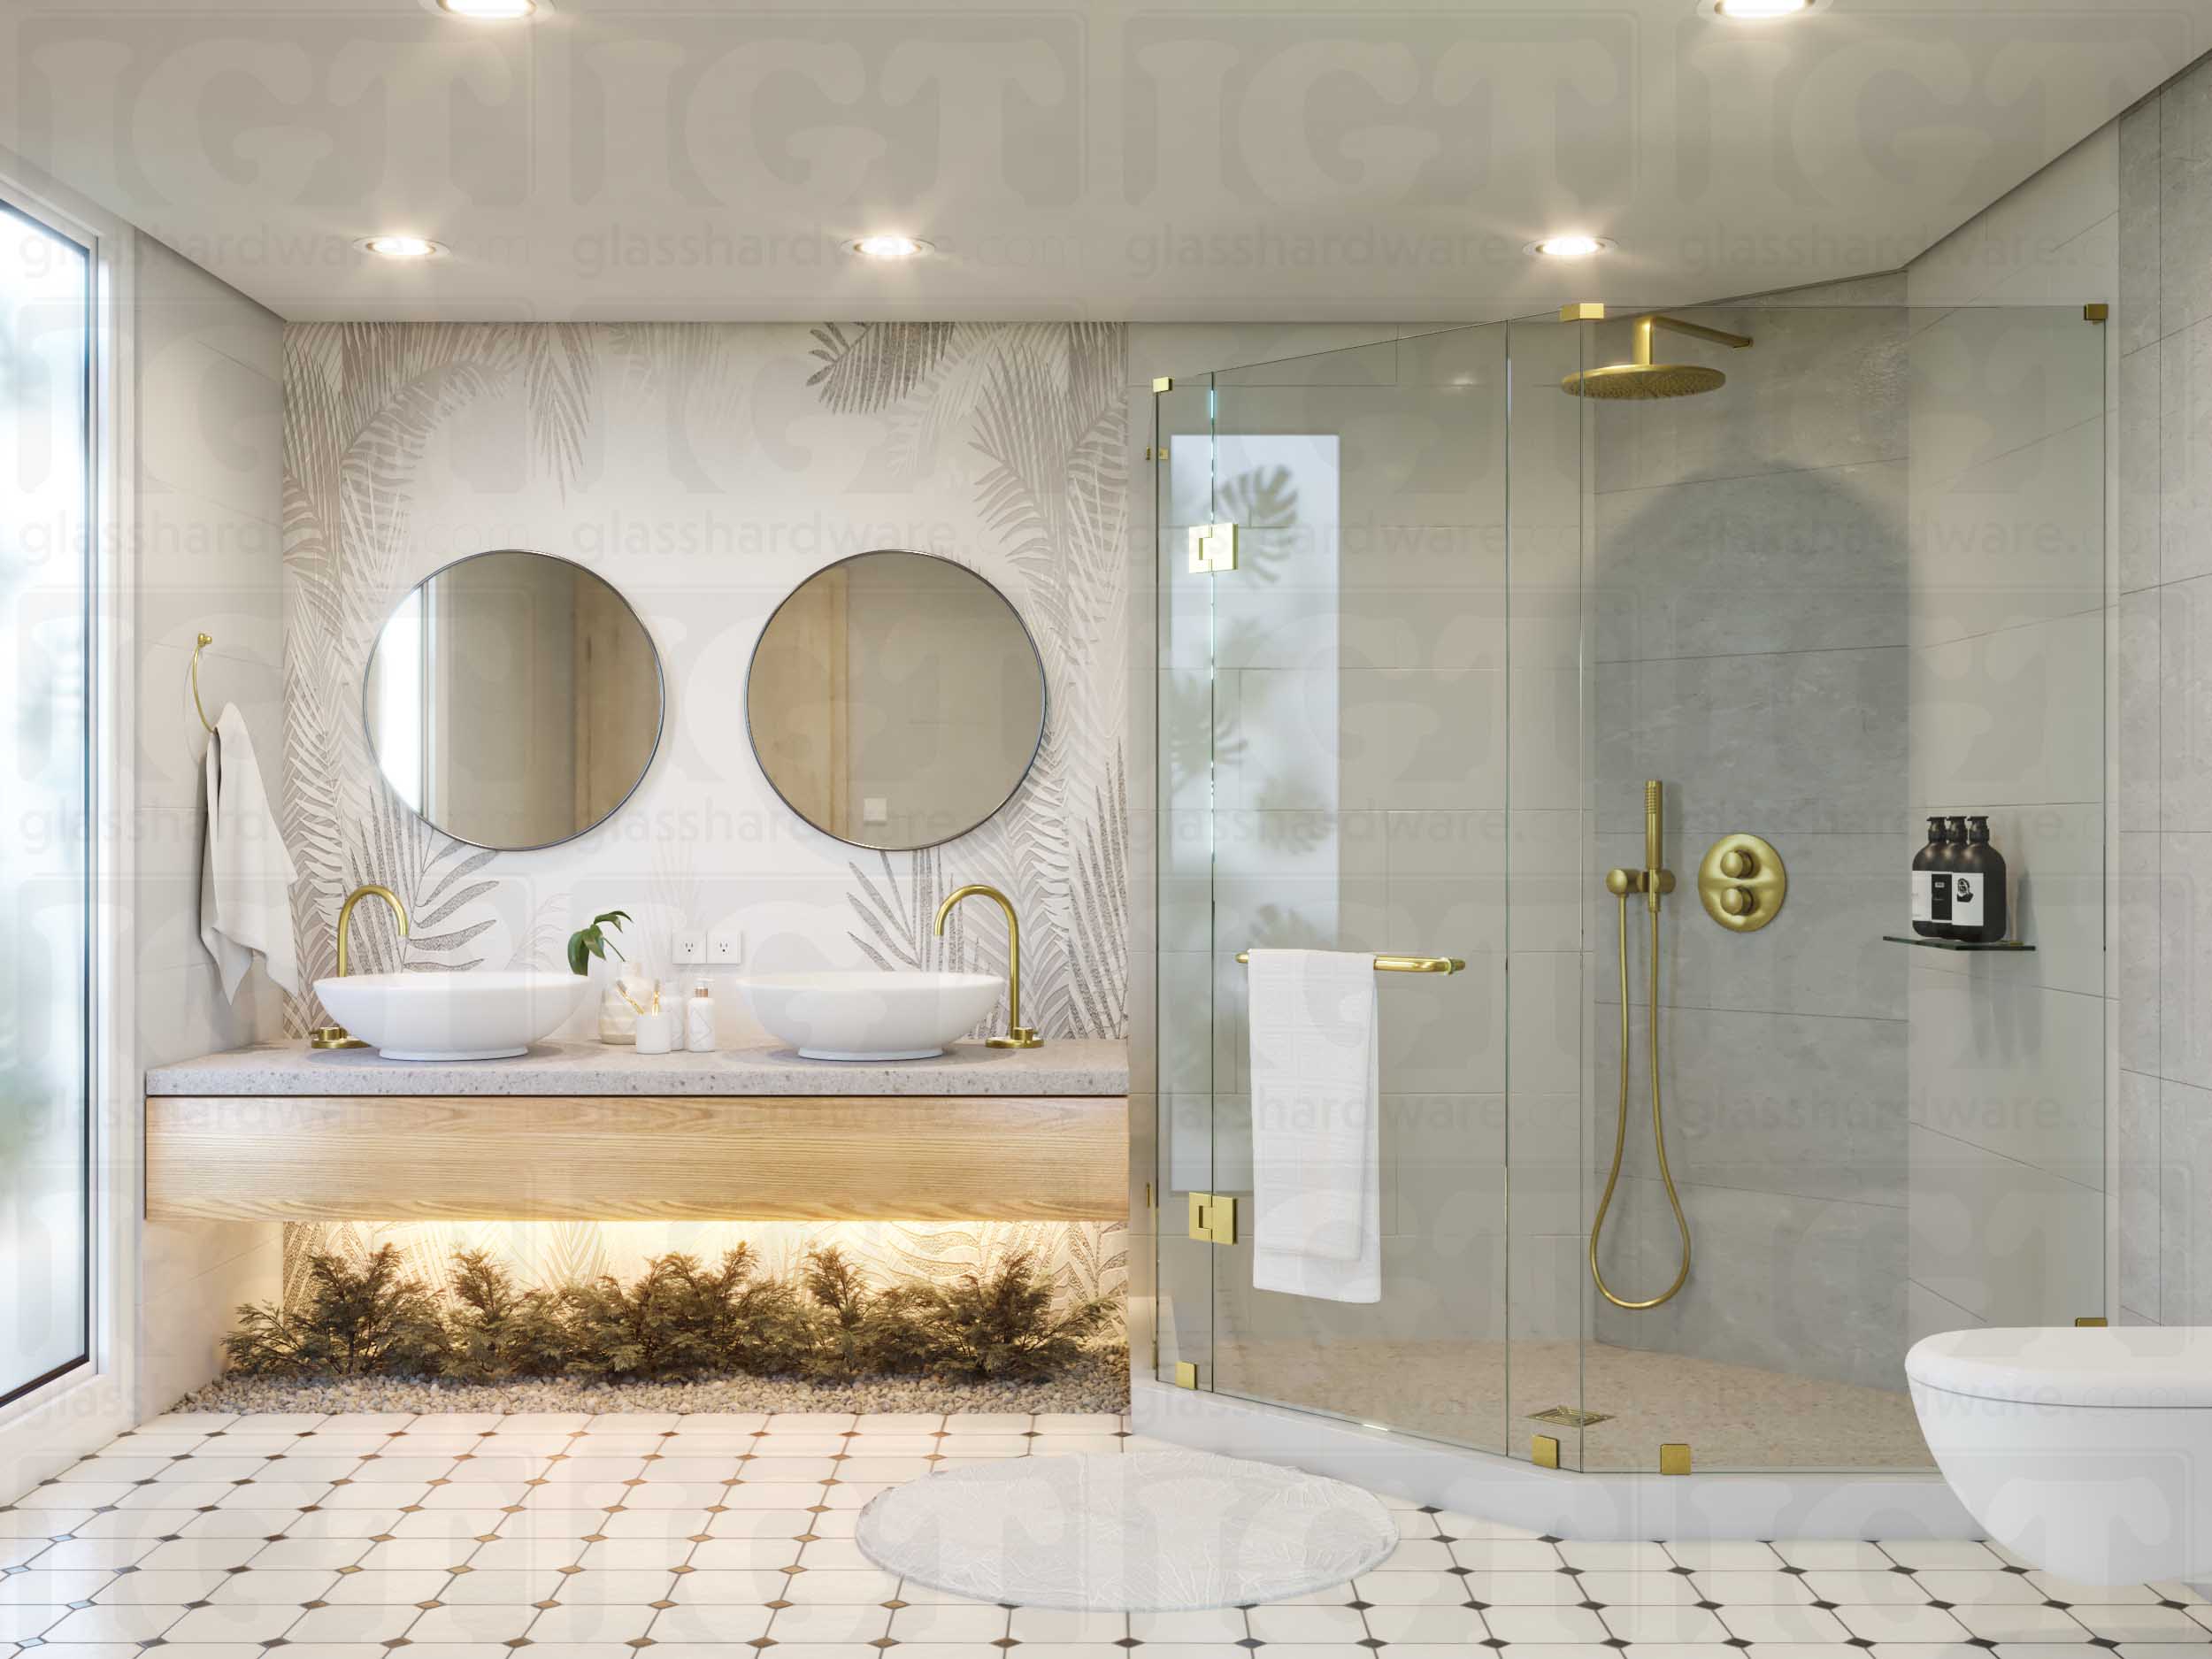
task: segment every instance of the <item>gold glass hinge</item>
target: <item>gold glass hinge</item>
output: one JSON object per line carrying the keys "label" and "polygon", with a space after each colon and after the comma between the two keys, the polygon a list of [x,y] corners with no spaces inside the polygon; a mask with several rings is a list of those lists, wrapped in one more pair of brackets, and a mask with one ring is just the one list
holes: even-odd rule
{"label": "gold glass hinge", "polygon": [[1671,1442],[1662,1444],[1659,1455],[1660,1473],[1666,1476],[1686,1476],[1691,1474],[1693,1466],[1692,1448],[1688,1443]]}
{"label": "gold glass hinge", "polygon": [[1152,391],[1156,395],[1171,392],[1174,388],[1174,380],[1171,377],[1156,377],[1152,382]]}
{"label": "gold glass hinge", "polygon": [[2078,1317],[2072,1322],[2076,1327],[2104,1327],[2108,1324],[2105,1317],[2088,1316],[2090,1317]]}
{"label": "gold glass hinge", "polygon": [[1231,1245],[1236,1241],[1237,1205],[1234,1197],[1193,1192],[1188,1194],[1188,1235],[1192,1240],[1220,1245]]}
{"label": "gold glass hinge", "polygon": [[1173,1368],[1173,1379],[1176,1386],[1187,1389],[1195,1389],[1198,1385],[1198,1368],[1194,1362],[1175,1362]]}
{"label": "gold glass hinge", "polygon": [[1191,526],[1188,533],[1189,558],[1188,568],[1192,573],[1217,574],[1237,568],[1237,526],[1233,523]]}
{"label": "gold glass hinge", "polygon": [[2083,306],[2083,317],[2085,321],[2099,324],[2108,322],[2109,315],[2109,305],[2104,303],[2088,303]]}
{"label": "gold glass hinge", "polygon": [[1531,1461],[1539,1467],[1555,1470],[1561,1467],[1561,1441],[1555,1437],[1538,1434],[1532,1437],[1531,1448]]}

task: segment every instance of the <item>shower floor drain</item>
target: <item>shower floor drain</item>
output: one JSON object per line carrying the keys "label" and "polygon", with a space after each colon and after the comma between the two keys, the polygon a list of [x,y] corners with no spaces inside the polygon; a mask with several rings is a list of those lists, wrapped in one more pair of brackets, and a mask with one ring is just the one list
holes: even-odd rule
{"label": "shower floor drain", "polygon": [[1560,1426],[1584,1428],[1611,1419],[1610,1415],[1585,1411],[1562,1405],[1538,1413],[1531,1414],[1528,1420]]}

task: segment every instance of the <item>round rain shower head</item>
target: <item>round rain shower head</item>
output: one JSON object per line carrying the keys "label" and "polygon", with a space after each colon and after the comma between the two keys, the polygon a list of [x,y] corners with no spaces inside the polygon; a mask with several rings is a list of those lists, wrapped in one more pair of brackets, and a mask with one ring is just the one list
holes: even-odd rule
{"label": "round rain shower head", "polygon": [[1716,369],[1693,365],[1632,363],[1609,365],[1567,375],[1560,384],[1568,395],[1603,400],[1655,400],[1699,395],[1717,389],[1727,382],[1725,374]]}
{"label": "round rain shower head", "polygon": [[[1653,332],[1658,327],[1740,349],[1752,346],[1753,338],[1680,319],[1648,313],[1632,319],[1634,349],[1632,361],[1583,371],[1564,377],[1560,387],[1567,395],[1604,400],[1656,400],[1699,395],[1718,389],[1727,382],[1721,371],[1700,365],[1652,362]],[[1603,321],[1602,307],[1572,307],[1574,318],[1563,311],[1563,320]]]}

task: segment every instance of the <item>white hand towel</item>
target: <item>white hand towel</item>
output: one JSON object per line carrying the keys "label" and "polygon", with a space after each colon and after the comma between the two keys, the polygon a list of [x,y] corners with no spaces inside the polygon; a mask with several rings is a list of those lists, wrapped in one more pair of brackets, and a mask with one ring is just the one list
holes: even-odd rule
{"label": "white hand towel", "polygon": [[204,758],[209,814],[201,884],[201,941],[218,964],[225,995],[234,1000],[255,954],[262,956],[270,980],[296,995],[300,988],[288,891],[296,873],[269,802],[245,721],[234,704],[224,706]]}
{"label": "white hand towel", "polygon": [[1252,950],[1248,964],[1254,1175],[1254,1287],[1347,1302],[1376,1302],[1381,1299],[1380,1178],[1378,998],[1372,955],[1294,950]]}

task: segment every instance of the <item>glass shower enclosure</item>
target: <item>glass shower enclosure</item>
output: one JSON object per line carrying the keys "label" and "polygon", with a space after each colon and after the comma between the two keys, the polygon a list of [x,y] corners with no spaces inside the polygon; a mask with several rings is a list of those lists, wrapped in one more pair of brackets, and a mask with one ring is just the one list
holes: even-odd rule
{"label": "glass shower enclosure", "polygon": [[[1582,1471],[1927,1469],[1901,1371],[1909,1342],[1935,1329],[2102,1317],[2107,1307],[2104,1022],[2106,572],[2105,332],[2078,306],[1913,310],[1898,278],[1867,305],[1752,303],[1668,313],[1709,332],[1647,334],[1691,395],[1571,396],[1563,381],[1639,358],[1641,312],[1620,308],[1423,334],[1155,386],[1151,450],[1156,518],[1155,1354],[1158,1380]],[[1379,955],[1382,1296],[1354,1304],[1252,1287],[1252,1133],[1243,951],[1276,947]],[[1915,934],[1908,874],[1929,817],[1975,814],[2011,867],[2009,936],[1971,950]]]}

